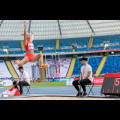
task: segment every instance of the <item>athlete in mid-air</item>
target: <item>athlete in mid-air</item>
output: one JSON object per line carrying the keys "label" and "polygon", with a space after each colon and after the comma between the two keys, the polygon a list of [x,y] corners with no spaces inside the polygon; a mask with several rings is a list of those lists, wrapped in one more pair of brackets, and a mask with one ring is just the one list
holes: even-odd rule
{"label": "athlete in mid-air", "polygon": [[25,21],[24,22],[24,34],[22,33],[20,34],[24,36],[24,45],[26,50],[26,54],[24,58],[20,61],[21,60],[17,60],[13,62],[13,65],[17,64],[18,66],[19,67],[20,67],[27,63],[27,62],[31,62],[32,63],[37,61],[38,59],[39,61],[39,65],[41,69],[47,68],[48,66],[48,64],[43,64],[43,54],[39,54],[35,56],[34,53],[34,46],[32,42],[33,42],[34,36],[33,32],[31,32],[32,34],[32,36],[29,36],[31,35],[26,32],[26,27],[27,25]]}

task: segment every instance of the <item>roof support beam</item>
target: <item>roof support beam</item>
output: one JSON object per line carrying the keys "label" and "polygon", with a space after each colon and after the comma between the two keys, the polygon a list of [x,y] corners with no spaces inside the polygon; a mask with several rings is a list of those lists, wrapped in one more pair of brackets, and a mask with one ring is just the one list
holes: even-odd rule
{"label": "roof support beam", "polygon": [[31,20],[29,20],[29,25],[28,32],[30,35],[31,24]]}
{"label": "roof support beam", "polygon": [[59,20],[57,20],[59,29],[60,34],[61,38],[62,36],[61,28]]}
{"label": "roof support beam", "polygon": [[0,28],[3,22],[3,19],[0,24]]}
{"label": "roof support beam", "polygon": [[86,21],[91,30],[94,35],[95,35],[95,33],[91,25],[87,19]]}

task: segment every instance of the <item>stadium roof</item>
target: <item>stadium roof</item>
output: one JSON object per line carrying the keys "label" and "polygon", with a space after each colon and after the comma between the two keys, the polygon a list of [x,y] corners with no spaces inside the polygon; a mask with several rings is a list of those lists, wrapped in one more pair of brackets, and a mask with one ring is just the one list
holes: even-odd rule
{"label": "stadium roof", "polygon": [[[70,38],[87,37],[94,36],[98,36],[111,35],[120,34],[120,20],[26,20],[27,24],[27,31],[33,31],[35,35],[35,39],[38,40],[49,39],[53,39]],[[23,40],[23,37],[19,35],[19,33],[24,31],[24,26],[23,21],[25,20],[0,20],[0,40]]]}

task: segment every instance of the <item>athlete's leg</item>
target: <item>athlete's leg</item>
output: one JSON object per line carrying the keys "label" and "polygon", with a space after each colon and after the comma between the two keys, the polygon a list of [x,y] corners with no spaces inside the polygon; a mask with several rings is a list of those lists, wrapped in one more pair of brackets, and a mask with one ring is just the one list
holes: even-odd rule
{"label": "athlete's leg", "polygon": [[39,62],[42,67],[43,63],[43,59],[42,61],[43,55],[41,54],[36,55],[33,59],[32,58],[30,62],[33,63],[37,61],[37,60],[41,60]]}
{"label": "athlete's leg", "polygon": [[25,56],[20,62],[19,61],[17,65],[20,67],[28,62],[29,62],[29,60],[27,56]]}
{"label": "athlete's leg", "polygon": [[22,60],[17,62],[15,60],[14,65],[15,63],[20,67],[28,62],[29,60],[27,56],[25,56]]}
{"label": "athlete's leg", "polygon": [[37,61],[38,59],[39,61],[40,66],[44,65],[43,64],[43,55],[41,54],[39,54],[37,55],[32,59],[31,60],[30,62],[33,63]]}
{"label": "athlete's leg", "polygon": [[39,61],[39,65],[42,69],[42,67],[45,68],[49,65],[45,64],[44,66],[43,61],[43,54],[40,54],[36,55],[33,59],[32,58],[30,62],[32,63],[37,61],[38,59]]}

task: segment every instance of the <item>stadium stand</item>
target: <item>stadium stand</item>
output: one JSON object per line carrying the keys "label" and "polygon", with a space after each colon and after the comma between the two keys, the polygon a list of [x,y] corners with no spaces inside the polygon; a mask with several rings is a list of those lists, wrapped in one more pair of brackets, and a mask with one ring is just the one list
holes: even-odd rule
{"label": "stadium stand", "polygon": [[23,50],[19,51],[9,51],[10,56],[11,55],[20,54],[25,54],[27,52],[25,51],[21,51]]}
{"label": "stadium stand", "polygon": [[[33,31],[35,35],[34,40],[35,52],[35,53],[39,53],[37,50],[38,45],[43,45],[44,49],[43,53],[47,53],[64,52],[72,52],[72,44],[77,44],[77,48],[75,51],[77,52],[97,50],[103,50],[104,45],[103,47],[102,43],[105,41],[110,41],[110,46],[105,49],[115,49],[119,48],[120,39],[120,35],[115,35],[97,36],[93,36],[94,40],[93,41],[93,47],[88,47],[88,46],[90,36],[89,34],[91,33],[88,25],[84,20],[79,21],[75,20],[70,21],[68,20],[61,20],[59,21],[61,26],[62,31],[62,38],[61,38],[57,20],[26,20],[27,24],[27,32],[32,31]],[[10,51],[9,54],[23,54],[24,52],[25,51],[21,51],[21,43],[19,43],[23,40],[23,36],[20,36],[19,33],[23,33],[24,27],[23,22],[25,21],[23,20],[0,20],[0,50],[4,49],[3,48],[3,46],[9,46]],[[93,29],[98,29],[94,27],[98,24],[93,24],[95,22],[102,26],[103,26],[102,22],[106,23],[105,22],[107,21],[102,20],[104,21],[89,21],[91,25],[93,25]],[[59,49],[56,50],[56,39],[59,39]],[[84,34],[85,33],[86,35],[86,31],[89,36],[89,37],[85,37]],[[4,52],[0,52],[1,55],[5,53]],[[114,21],[110,21],[108,22],[109,24]],[[76,30],[74,29],[75,27],[80,30]],[[81,28],[81,24],[82,26],[84,28]],[[19,50],[19,52],[17,51],[15,50]],[[75,39],[74,37],[75,34]],[[83,35],[84,37],[81,36]],[[80,36],[82,37],[77,37]],[[73,25],[74,23],[74,27]]]}
{"label": "stadium stand", "polygon": [[38,45],[43,45],[44,49],[49,49],[47,48],[54,49],[55,49],[56,44],[56,40],[34,40],[33,43],[35,48],[37,49]]}
{"label": "stadium stand", "polygon": [[110,37],[110,43],[111,45],[115,45],[118,44],[116,45],[120,44],[120,35],[113,35],[111,36]]}
{"label": "stadium stand", "polygon": [[60,41],[60,48],[72,47],[72,44],[77,44],[78,47],[87,47],[88,46],[89,38],[71,38],[67,39],[62,39],[58,40]]}
{"label": "stadium stand", "polygon": [[106,50],[111,49],[120,49],[120,45],[113,45],[115,46],[110,46],[106,47]]}
{"label": "stadium stand", "polygon": [[94,37],[93,46],[102,46],[102,43],[105,41],[109,41],[110,39],[109,38],[111,37],[107,36],[97,36],[99,37]]}
{"label": "stadium stand", "polygon": [[76,52],[83,51],[88,51],[89,48],[85,47],[87,48],[76,48],[75,50]]}
{"label": "stadium stand", "polygon": [[9,71],[6,65],[4,60],[0,60],[0,78],[11,78],[12,76]]}
{"label": "stadium stand", "polygon": [[56,20],[31,20],[31,32],[32,30],[35,34],[34,40],[37,40],[42,39],[40,40],[45,39],[52,39],[60,37],[59,32],[58,24]]}
{"label": "stadium stand", "polygon": [[12,48],[12,50],[16,49],[15,50],[19,49],[17,50],[21,50],[21,46],[20,41],[0,41],[0,49],[3,49],[3,46],[8,46],[11,51]]}
{"label": "stadium stand", "polygon": [[[2,41],[7,40],[5,41],[14,40],[23,40],[23,36],[19,36],[21,35],[18,33],[23,33],[24,31],[23,32],[24,28],[24,23],[23,25],[24,20],[4,20],[1,25],[0,28],[0,40]],[[29,20],[26,20],[26,23],[29,24]],[[27,32],[29,27],[30,26],[27,26]]]}
{"label": "stadium stand", "polygon": [[93,73],[94,75],[102,59],[102,56],[98,57],[90,57],[88,64],[90,64],[92,68]]}
{"label": "stadium stand", "polygon": [[92,47],[88,49],[91,51],[96,50],[103,50],[105,48],[103,47]]}
{"label": "stadium stand", "polygon": [[[90,64],[92,68],[93,72],[94,75],[101,61],[102,57],[91,57],[89,58],[88,59],[88,64]],[[73,75],[78,74],[78,62],[76,58],[75,67],[74,65]],[[79,58],[79,63],[80,69],[82,66],[82,65],[80,61],[81,58]]]}
{"label": "stadium stand", "polygon": [[[114,35],[96,36],[92,35],[93,39],[94,37],[92,47],[88,47],[89,39],[91,36],[91,31],[86,21],[82,20],[83,21],[72,20],[74,21],[64,20],[60,20],[61,28],[62,30],[60,35],[60,30],[58,26],[58,21],[56,20],[26,20],[27,24],[27,32],[32,31],[33,31],[35,36],[33,42],[35,49],[34,53],[38,54],[39,52],[37,49],[38,45],[43,45],[44,48],[42,52],[47,53],[72,52],[72,44],[77,44],[77,49],[76,47],[75,52],[91,51],[96,50],[103,50],[104,48],[103,42],[106,41],[110,41],[110,45],[106,47],[106,50],[111,49],[119,49],[120,47],[120,35],[117,35],[112,31]],[[6,54],[3,50],[3,46],[8,46],[9,48],[9,53],[10,55],[14,55],[25,54],[25,52],[21,47],[21,41],[23,41],[23,36],[20,36],[19,33],[23,33],[24,28],[23,24],[24,20],[0,20],[0,55],[6,55]],[[119,57],[117,56],[109,56],[106,61],[102,70],[100,74],[109,72],[108,73],[112,72],[110,68],[115,66],[116,65],[112,63],[113,58],[115,62],[119,61]],[[102,58],[103,57],[92,57],[89,59],[89,63],[93,68],[93,74],[96,71],[99,65]],[[93,27],[96,32],[96,34],[99,34],[100,30],[96,30],[100,28],[95,23],[93,26],[93,21],[89,21]],[[73,74],[78,74],[77,62],[76,60],[74,69]],[[56,49],[56,42],[57,38],[59,41],[59,49]],[[99,21],[99,25],[104,26],[101,22],[103,21]],[[117,72],[116,70],[113,72]],[[110,22],[111,21],[107,22],[110,23]],[[82,27],[80,26],[83,25]],[[76,30],[74,29],[77,28]]]}
{"label": "stadium stand", "polygon": [[0,51],[0,55],[6,55],[6,52],[2,51]]}
{"label": "stadium stand", "polygon": [[106,73],[115,73],[120,72],[120,56],[108,56],[106,61],[101,72],[101,74]]}
{"label": "stadium stand", "polygon": [[93,46],[102,46],[102,43],[105,41],[109,41],[110,43],[110,45],[119,45],[120,41],[120,35],[110,35],[108,36],[102,36],[94,37]]}

